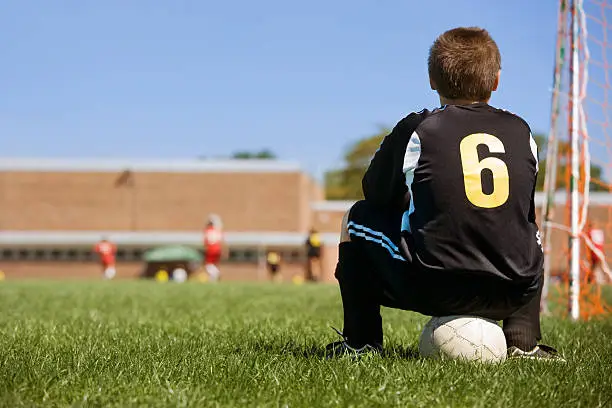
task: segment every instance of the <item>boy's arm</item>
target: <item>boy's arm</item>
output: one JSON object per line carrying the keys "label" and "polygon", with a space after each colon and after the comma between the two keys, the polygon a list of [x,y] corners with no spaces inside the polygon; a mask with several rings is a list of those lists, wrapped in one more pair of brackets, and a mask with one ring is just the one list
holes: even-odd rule
{"label": "boy's arm", "polygon": [[[528,222],[533,223],[531,224],[536,224],[536,217],[535,196],[535,185],[534,185],[531,196],[530,206],[528,214]],[[543,219],[542,222],[544,221]]]}
{"label": "boy's arm", "polygon": [[528,221],[536,225],[536,215],[535,198],[535,194],[538,177],[542,176],[539,172],[539,150],[537,145],[533,137],[528,125],[526,124],[529,130],[530,143],[530,147],[533,157],[535,161],[535,178],[533,184],[533,190],[532,188],[530,207],[528,215]]}
{"label": "boy's arm", "polygon": [[408,144],[412,134],[421,120],[421,115],[413,113],[398,123],[389,135],[385,137],[380,147],[372,159],[362,181],[362,186],[365,199],[379,206],[389,208],[389,207],[403,211],[407,210],[410,198],[403,169],[404,165],[404,158]]}

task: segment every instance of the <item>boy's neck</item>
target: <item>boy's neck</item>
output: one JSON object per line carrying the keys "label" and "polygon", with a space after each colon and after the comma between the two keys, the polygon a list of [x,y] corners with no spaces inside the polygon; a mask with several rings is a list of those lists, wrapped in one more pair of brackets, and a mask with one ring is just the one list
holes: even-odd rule
{"label": "boy's neck", "polygon": [[477,101],[462,99],[448,99],[441,96],[440,97],[440,102],[441,106],[450,105],[468,105],[480,103],[488,103],[488,100],[482,101]]}

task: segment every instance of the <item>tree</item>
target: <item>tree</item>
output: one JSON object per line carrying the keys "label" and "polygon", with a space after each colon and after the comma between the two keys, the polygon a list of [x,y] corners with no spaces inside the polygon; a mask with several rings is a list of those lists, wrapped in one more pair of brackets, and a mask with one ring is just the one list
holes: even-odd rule
{"label": "tree", "polygon": [[244,151],[238,151],[232,154],[232,159],[276,159],[277,155],[268,149],[264,149],[258,152]]}
{"label": "tree", "polygon": [[354,200],[363,198],[361,181],[372,157],[382,142],[385,136],[390,132],[388,128],[381,127],[375,135],[361,139],[349,146],[344,156],[344,162],[343,167],[330,171],[325,174],[325,189],[327,199],[334,200]]}
{"label": "tree", "polygon": [[[566,181],[566,173],[568,169],[570,146],[569,142],[564,140],[559,140],[557,155],[558,159],[556,181],[556,189],[565,189],[567,184]],[[536,186],[537,191],[543,190],[546,173],[546,168],[547,162],[546,158],[547,150],[547,137],[542,134],[534,134],[534,138],[539,149],[539,174]],[[605,183],[603,179],[603,170],[599,165],[591,164],[590,169],[591,181],[590,186],[590,191],[607,191],[607,189],[599,183],[594,182],[595,180]]]}

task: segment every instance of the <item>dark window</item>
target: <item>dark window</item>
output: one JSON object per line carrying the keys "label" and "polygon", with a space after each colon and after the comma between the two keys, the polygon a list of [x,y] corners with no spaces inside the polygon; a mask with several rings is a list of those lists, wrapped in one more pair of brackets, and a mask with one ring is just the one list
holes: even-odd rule
{"label": "dark window", "polygon": [[226,261],[230,262],[243,263],[247,262],[248,263],[254,263],[258,262],[259,254],[257,249],[239,248],[230,248],[228,256]]}
{"label": "dark window", "polygon": [[134,249],[132,252],[132,260],[134,261],[138,261],[142,258],[144,251],[143,249]]}
{"label": "dark window", "polygon": [[128,260],[129,256],[128,252],[126,250],[122,249],[118,249],[116,255],[117,261],[124,261]]}
{"label": "dark window", "polygon": [[25,249],[21,249],[23,250],[19,250],[18,254],[17,259],[21,261],[22,260],[28,260],[31,252]]}
{"label": "dark window", "polygon": [[228,257],[228,261],[233,262],[237,262],[240,260],[241,252],[235,249],[230,249],[229,252]]}
{"label": "dark window", "polygon": [[76,249],[70,249],[65,252],[65,258],[70,261],[74,261],[78,260],[78,253]]}
{"label": "dark window", "polygon": [[257,262],[258,260],[258,253],[256,250],[248,249],[244,251],[243,260],[246,262]]}
{"label": "dark window", "polygon": [[56,261],[58,261],[62,259],[62,253],[60,250],[56,249],[55,249],[51,251],[50,255],[50,259]]}
{"label": "dark window", "polygon": [[14,250],[13,249],[5,248],[7,249],[3,249],[1,255],[3,260],[14,260],[15,256]]}
{"label": "dark window", "polygon": [[38,249],[34,251],[34,260],[39,261],[43,261],[47,259],[47,251],[46,251],[43,249]]}

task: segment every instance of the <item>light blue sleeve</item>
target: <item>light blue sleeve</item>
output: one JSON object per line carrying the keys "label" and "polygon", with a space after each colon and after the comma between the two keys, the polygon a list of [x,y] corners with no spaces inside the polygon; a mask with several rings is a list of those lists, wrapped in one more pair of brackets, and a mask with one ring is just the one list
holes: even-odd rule
{"label": "light blue sleeve", "polygon": [[414,180],[414,175],[421,153],[421,142],[419,136],[416,132],[413,132],[410,139],[405,152],[403,166],[403,171],[405,175],[406,184],[410,193],[410,201],[409,210],[404,213],[402,219],[402,231],[406,231],[411,232],[409,217],[414,211],[414,202],[412,194],[412,184]]}

